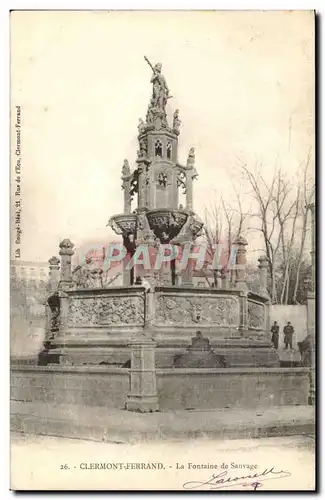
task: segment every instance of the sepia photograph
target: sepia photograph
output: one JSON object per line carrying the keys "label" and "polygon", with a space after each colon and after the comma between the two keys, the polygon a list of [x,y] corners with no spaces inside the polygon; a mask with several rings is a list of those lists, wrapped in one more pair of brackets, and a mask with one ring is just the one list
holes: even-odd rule
{"label": "sepia photograph", "polygon": [[316,479],[316,199],[315,172],[316,16],[313,10],[182,10],[11,10],[10,15],[10,489],[16,491],[315,491]]}

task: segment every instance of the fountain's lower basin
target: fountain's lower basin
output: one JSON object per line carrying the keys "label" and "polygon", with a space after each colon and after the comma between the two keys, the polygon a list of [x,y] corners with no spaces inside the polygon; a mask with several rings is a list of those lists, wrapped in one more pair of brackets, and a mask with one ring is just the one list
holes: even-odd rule
{"label": "fountain's lower basin", "polygon": [[156,343],[156,367],[172,367],[176,356],[185,352],[196,332],[201,331],[204,338],[208,339],[214,353],[225,358],[228,367],[255,366],[272,367],[280,365],[276,350],[272,347],[269,330],[269,303],[265,297],[235,289],[201,289],[194,287],[159,287],[148,293],[142,286],[132,286],[103,289],[68,290],[61,298],[59,329],[56,309],[55,335],[49,328],[50,341],[48,350],[40,356],[40,363],[54,362],[77,365],[106,363],[110,365],[121,366],[130,360],[130,342],[143,332],[145,323],[150,336]]}

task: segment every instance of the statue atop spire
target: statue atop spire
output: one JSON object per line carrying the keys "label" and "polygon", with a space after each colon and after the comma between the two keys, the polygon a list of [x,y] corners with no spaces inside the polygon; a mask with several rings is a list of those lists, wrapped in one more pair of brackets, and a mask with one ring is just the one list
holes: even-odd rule
{"label": "statue atop spire", "polygon": [[166,108],[167,100],[171,97],[169,94],[169,89],[167,85],[165,77],[161,74],[162,67],[162,63],[157,63],[153,66],[146,56],[144,56],[145,61],[148,63],[153,72],[150,82],[151,82],[153,86],[152,97],[148,108],[147,117],[147,123],[152,124],[156,116],[160,117],[164,125],[167,125],[166,112]]}

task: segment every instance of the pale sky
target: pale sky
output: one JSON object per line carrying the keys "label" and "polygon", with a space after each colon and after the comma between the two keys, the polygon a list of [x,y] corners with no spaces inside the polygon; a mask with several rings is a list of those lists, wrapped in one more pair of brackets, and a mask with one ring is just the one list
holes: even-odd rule
{"label": "pale sky", "polygon": [[[231,199],[231,174],[239,158],[253,166],[256,160],[263,164],[266,177],[278,158],[293,177],[298,166],[314,143],[314,45],[313,12],[292,12],[90,12],[15,11],[11,17],[11,71],[12,149],[15,150],[15,105],[21,105],[22,131],[22,229],[21,260],[45,260],[58,253],[58,245],[62,238],[70,238],[77,247],[90,240],[107,243],[114,233],[106,226],[110,216],[123,211],[123,195],[120,178],[124,158],[128,158],[131,166],[135,167],[138,117],[144,118],[151,94],[151,70],[144,60],[144,54],[154,63],[159,61],[173,97],[167,105],[170,120],[175,109],[179,108],[182,125],[179,141],[179,162],[185,163],[190,146],[196,147],[196,165],[199,175],[194,187],[194,210],[203,217],[204,207],[212,203],[215,195]],[[16,160],[13,154],[12,169]]]}

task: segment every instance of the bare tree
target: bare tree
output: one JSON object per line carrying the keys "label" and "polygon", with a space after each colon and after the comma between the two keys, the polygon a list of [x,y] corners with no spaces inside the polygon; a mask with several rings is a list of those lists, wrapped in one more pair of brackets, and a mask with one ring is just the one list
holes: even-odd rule
{"label": "bare tree", "polygon": [[[282,250],[282,258],[286,262],[292,246],[295,226],[298,215],[298,201],[299,195],[297,191],[294,195],[292,184],[286,177],[280,168],[274,169],[272,178],[267,182],[261,172],[260,165],[257,164],[254,173],[249,169],[246,164],[241,164],[240,168],[251,189],[251,194],[255,202],[257,211],[251,216],[256,218],[258,222],[258,227],[251,228],[259,231],[262,235],[265,253],[268,261],[270,274],[270,293],[272,302],[276,304],[279,300],[276,283],[277,278],[276,274],[280,256],[280,250]],[[285,297],[286,284],[284,279],[284,286],[281,292],[281,297]],[[285,265],[285,275],[288,275],[289,263]],[[291,236],[289,246],[287,240],[289,228]]]}
{"label": "bare tree", "polygon": [[[218,203],[213,206],[212,210],[205,209],[205,235],[208,245],[208,249],[211,249],[211,256],[213,253],[213,246],[216,244],[222,245],[223,248],[226,248],[224,259],[228,262],[232,249],[234,243],[238,236],[242,234],[245,230],[245,225],[249,214],[248,212],[244,212],[241,197],[233,183],[233,188],[236,198],[236,203],[232,204],[229,203],[221,196]],[[221,276],[221,274],[227,271],[224,266],[222,269],[214,270],[213,277],[214,285],[218,287],[218,280]],[[233,279],[233,275],[231,275],[229,279]]]}
{"label": "bare tree", "polygon": [[307,230],[308,214],[309,206],[313,199],[315,195],[315,184],[309,181],[308,176],[308,171],[310,163],[310,152],[309,152],[306,160],[302,166],[302,196],[300,202],[300,206],[302,222],[301,236],[300,247],[298,255],[298,262],[295,271],[293,296],[292,300],[294,304],[297,302],[298,286],[299,288],[300,278],[301,266],[303,258],[306,240]]}
{"label": "bare tree", "polygon": [[[300,196],[300,187],[297,188],[296,198],[290,207],[286,215],[287,217],[286,219],[281,217],[281,213],[279,210],[278,216],[279,222],[281,225],[281,236],[283,256],[283,267],[284,269],[282,283],[282,288],[280,298],[280,304],[288,304],[289,287],[290,275],[290,271],[292,252],[295,237],[296,225],[299,214]],[[289,221],[289,215],[293,212],[292,216],[291,231],[291,235],[290,239],[286,243],[285,232],[285,228],[284,221]]]}
{"label": "bare tree", "polygon": [[[275,168],[271,178],[267,182],[261,172],[261,166],[257,164],[253,173],[246,164],[240,163],[240,169],[250,188],[250,193],[255,203],[256,211],[252,216],[257,222],[257,227],[250,228],[259,231],[262,235],[265,252],[269,263],[270,279],[270,294],[273,303],[287,304],[289,300],[295,303],[297,296],[300,279],[300,269],[304,252],[307,228],[307,207],[310,203],[314,194],[314,186],[310,188],[308,180],[308,172],[310,160],[310,152],[302,166],[302,182],[297,176],[297,181],[288,178],[285,172],[280,168]],[[299,248],[298,257],[296,252],[297,240],[299,241]],[[294,280],[294,291],[292,297],[292,280]],[[276,285],[279,279],[280,286]]]}

